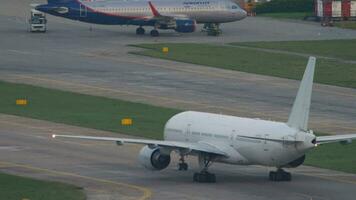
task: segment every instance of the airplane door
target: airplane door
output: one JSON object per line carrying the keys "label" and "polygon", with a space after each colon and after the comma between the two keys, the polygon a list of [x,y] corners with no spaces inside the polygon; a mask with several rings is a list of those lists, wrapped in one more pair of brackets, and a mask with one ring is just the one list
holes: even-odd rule
{"label": "airplane door", "polygon": [[236,140],[235,142],[236,136],[236,130],[232,130],[230,138],[230,146],[233,147],[235,146],[235,144]]}
{"label": "airplane door", "polygon": [[265,134],[264,137],[263,145],[263,149],[266,153],[267,152],[269,151],[269,147],[268,144],[269,146],[268,142],[269,134]]}
{"label": "airplane door", "polygon": [[82,4],[80,4],[80,17],[87,17],[87,7]]}
{"label": "airplane door", "polygon": [[191,124],[188,124],[187,127],[185,134],[185,141],[187,141],[188,142],[190,137],[191,131]]}

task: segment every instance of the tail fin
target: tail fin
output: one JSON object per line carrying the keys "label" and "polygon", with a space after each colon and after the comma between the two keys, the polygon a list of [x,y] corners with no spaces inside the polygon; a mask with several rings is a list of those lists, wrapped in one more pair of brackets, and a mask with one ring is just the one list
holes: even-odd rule
{"label": "tail fin", "polygon": [[291,127],[296,128],[300,130],[306,131],[308,127],[309,114],[312,91],[314,72],[315,67],[316,59],[315,57],[309,57],[309,60],[306,69],[304,73],[303,78],[300,84],[300,88],[299,89],[288,120],[287,124]]}
{"label": "tail fin", "polygon": [[161,16],[161,15],[152,3],[151,1],[148,1],[148,3],[152,12],[152,14],[155,16],[153,17],[157,17]]}

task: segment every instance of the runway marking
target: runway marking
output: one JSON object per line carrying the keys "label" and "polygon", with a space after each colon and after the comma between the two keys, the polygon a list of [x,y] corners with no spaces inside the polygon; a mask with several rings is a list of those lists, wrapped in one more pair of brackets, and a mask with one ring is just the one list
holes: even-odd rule
{"label": "runway marking", "polygon": [[[156,99],[170,102],[174,102],[193,105],[199,106],[205,108],[216,109],[226,111],[229,113],[232,111],[236,113],[241,113],[242,110],[242,112],[251,114],[255,116],[261,117],[261,118],[270,120],[271,115],[270,114],[266,114],[262,112],[250,111],[248,109],[239,107],[237,108],[227,108],[219,106],[215,106],[207,104],[184,100],[179,100],[171,98],[166,97],[156,96],[133,92],[120,90],[89,85],[81,83],[76,83],[59,80],[55,80],[51,79],[36,77],[28,75],[21,75],[15,74],[11,76],[18,77],[24,79],[29,79],[50,82],[59,84],[75,86],[80,87],[84,87],[99,90],[117,93],[120,93],[128,95],[139,96],[152,99]],[[343,126],[337,126],[333,125],[334,128],[338,128],[346,129],[352,131],[356,131],[356,128]],[[286,119],[276,116],[278,115],[273,115],[274,119],[271,121],[283,121]],[[330,125],[318,123],[319,128],[320,127],[327,127]],[[251,118],[255,118],[257,117],[253,117]]]}
{"label": "runway marking", "polygon": [[152,191],[147,188],[135,185],[124,183],[109,180],[105,179],[98,178],[86,176],[81,175],[73,173],[54,170],[43,168],[36,167],[28,165],[15,163],[9,162],[0,161],[0,166],[3,167],[17,167],[27,169],[34,171],[45,172],[45,173],[59,175],[64,176],[75,177],[89,180],[108,184],[115,185],[121,187],[125,187],[140,191],[143,193],[141,197],[136,200],[144,200],[151,199],[152,195]]}
{"label": "runway marking", "polygon": [[8,52],[17,53],[17,54],[30,55],[38,56],[41,54],[37,54],[32,52],[25,51],[15,50],[8,50]]}

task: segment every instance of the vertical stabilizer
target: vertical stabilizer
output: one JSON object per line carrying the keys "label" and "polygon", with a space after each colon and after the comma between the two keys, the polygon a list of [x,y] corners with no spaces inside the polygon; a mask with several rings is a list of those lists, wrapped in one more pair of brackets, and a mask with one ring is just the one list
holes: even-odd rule
{"label": "vertical stabilizer", "polygon": [[288,120],[287,124],[291,127],[296,128],[300,130],[306,131],[308,127],[308,123],[310,106],[312,91],[314,72],[315,67],[316,59],[315,57],[309,57],[309,60],[306,69],[304,73],[303,78],[300,84],[300,88],[299,89]]}

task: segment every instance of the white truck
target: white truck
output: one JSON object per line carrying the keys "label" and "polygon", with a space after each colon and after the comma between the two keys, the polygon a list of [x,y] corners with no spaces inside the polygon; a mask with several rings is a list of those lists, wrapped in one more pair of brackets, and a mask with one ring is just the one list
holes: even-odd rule
{"label": "white truck", "polygon": [[46,32],[47,30],[47,25],[46,27],[47,21],[45,13],[38,11],[34,9],[32,9],[31,12],[31,16],[29,20],[30,30],[30,32]]}

